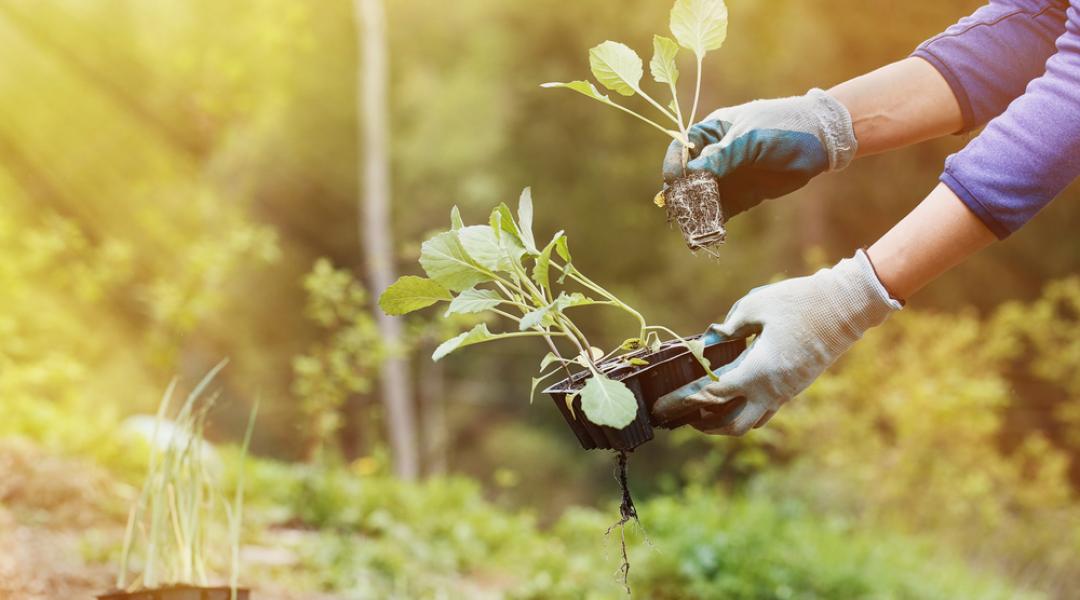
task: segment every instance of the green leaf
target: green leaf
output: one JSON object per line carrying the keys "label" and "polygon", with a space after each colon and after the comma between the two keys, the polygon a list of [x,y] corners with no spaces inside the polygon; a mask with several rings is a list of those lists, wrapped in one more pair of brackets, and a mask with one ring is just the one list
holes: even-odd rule
{"label": "green leaf", "polygon": [[437,361],[459,348],[499,338],[499,336],[490,332],[487,328],[486,324],[481,323],[477,325],[470,330],[462,333],[440,344],[435,350],[432,356],[433,361]]}
{"label": "green leaf", "polygon": [[451,221],[451,229],[455,231],[459,230],[464,227],[463,221],[462,221],[458,207],[456,205],[452,207],[450,215]]}
{"label": "green leaf", "polygon": [[505,203],[500,203],[493,211],[490,223],[494,224],[497,221],[495,215],[498,214],[498,223],[502,233],[506,233],[513,237],[520,245],[524,246],[523,237],[510,209]]}
{"label": "green leaf", "polygon": [[497,237],[494,229],[488,225],[466,226],[457,232],[462,245],[467,253],[478,264],[491,271],[510,272],[512,268],[512,261],[518,261],[524,253],[524,249],[517,240],[509,236],[503,236]]}
{"label": "green leaf", "polygon": [[576,420],[576,415],[574,410],[573,403],[575,399],[578,395],[577,393],[571,393],[565,395],[564,401],[572,417]]}
{"label": "green leaf", "polygon": [[414,276],[403,276],[385,290],[378,300],[379,307],[388,315],[403,315],[432,305],[438,302],[452,299],[450,292],[441,284],[430,279]]}
{"label": "green leaf", "polygon": [[537,386],[543,381],[543,377],[533,377],[532,380],[529,398],[531,404],[535,395]]}
{"label": "green leaf", "polygon": [[476,263],[489,270],[499,270],[499,267],[505,263],[494,229],[489,225],[471,225],[463,228],[457,232],[457,236],[466,252]]}
{"label": "green leaf", "polygon": [[556,308],[560,311],[567,308],[594,304],[596,301],[579,292],[575,292],[568,294],[561,292],[554,302]]}
{"label": "green leaf", "polygon": [[726,6],[722,0],[676,0],[670,14],[670,29],[680,45],[694,52],[700,61],[707,51],[720,48],[726,37],[728,15]]}
{"label": "green leaf", "polygon": [[553,363],[556,362],[560,362],[560,358],[552,352],[550,352],[545,355],[540,364],[540,370],[542,371]]}
{"label": "green leaf", "polygon": [[633,358],[628,359],[629,364],[636,366],[646,366],[650,364],[647,360],[635,357],[631,357]]}
{"label": "green leaf", "polygon": [[501,239],[501,235],[503,230],[502,223],[502,216],[497,207],[492,212],[489,217],[489,226],[494,235],[494,238],[498,243]]}
{"label": "green leaf", "polygon": [[568,265],[572,259],[568,247],[567,236],[563,235],[557,237],[555,240],[556,246],[555,248],[557,253]]}
{"label": "green leaf", "polygon": [[500,203],[492,212],[489,219],[489,223],[495,233],[496,237],[504,251],[516,262],[520,262],[521,257],[526,253],[524,240],[520,230],[509,207],[504,203]]}
{"label": "green leaf", "polygon": [[654,35],[654,53],[650,63],[650,71],[655,81],[675,85],[678,80],[679,73],[675,59],[678,51],[678,44],[673,40],[664,36]]}
{"label": "green leaf", "polygon": [[549,276],[550,264],[550,255],[554,245],[548,245],[541,252],[535,261],[532,272],[533,281],[543,288],[550,288],[550,280]]}
{"label": "green leaf", "polygon": [[580,393],[582,401],[582,408],[587,418],[592,422],[598,425],[604,425],[619,429],[624,428],[634,420],[638,409],[637,401],[631,390],[621,382],[613,380],[601,374],[596,374],[586,382]]}
{"label": "green leaf", "polygon": [[520,238],[525,248],[529,254],[534,255],[539,253],[532,230],[533,214],[533,205],[531,193],[531,188],[525,187],[522,192],[519,199],[518,212],[518,229]]}
{"label": "green leaf", "polygon": [[536,389],[540,383],[554,375],[560,371],[557,369],[548,373],[544,373],[536,377],[532,378],[532,384],[530,392],[530,403],[531,403],[535,394]]}
{"label": "green leaf", "polygon": [[594,76],[601,85],[624,96],[631,96],[638,90],[643,73],[643,64],[641,58],[630,48],[624,44],[608,40],[591,49],[589,53],[590,66]]}
{"label": "green leaf", "polygon": [[558,240],[564,236],[563,232],[559,230],[541,252],[535,261],[532,277],[537,284],[545,288],[550,288],[549,280],[550,259],[552,251],[555,250]]}
{"label": "green leaf", "polygon": [[620,346],[620,349],[630,351],[639,349],[643,346],[643,342],[640,338],[637,337],[624,340]]}
{"label": "green leaf", "polygon": [[452,291],[460,291],[470,288],[479,283],[493,279],[466,251],[459,239],[458,232],[448,231],[439,234],[423,243],[421,249],[420,264],[430,278]]}
{"label": "green leaf", "polygon": [[708,370],[711,362],[704,356],[705,345],[704,341],[697,339],[685,340],[685,345],[694,357]]}
{"label": "green leaf", "polygon": [[541,325],[547,321],[553,307],[554,302],[543,307],[531,311],[525,314],[521,319],[519,323],[519,331],[525,331]]}
{"label": "green leaf", "polygon": [[711,379],[715,380],[718,377],[711,371],[711,362],[704,356],[705,344],[703,340],[699,339],[693,339],[691,340],[684,340],[684,344],[699,363],[704,367],[706,372]]}
{"label": "green leaf", "polygon": [[590,347],[588,350],[589,355],[587,358],[584,350],[574,360],[582,366],[588,368],[591,363],[598,361],[605,355],[602,349],[595,347]]}
{"label": "green leaf", "polygon": [[568,274],[574,270],[570,253],[568,249],[568,243],[566,237],[562,236],[556,240],[556,245],[555,249],[557,254],[565,261],[565,266],[562,275],[557,279],[558,283],[563,284]]}
{"label": "green leaf", "polygon": [[577,292],[568,295],[564,292],[560,292],[559,296],[545,306],[538,308],[527,313],[523,316],[519,324],[519,330],[524,331],[530,329],[539,325],[552,322],[548,317],[553,312],[560,312],[566,308],[591,304],[596,301]]}
{"label": "green leaf", "polygon": [[659,351],[662,346],[662,342],[658,334],[654,331],[650,331],[647,335],[645,343],[651,354]]}
{"label": "green leaf", "polygon": [[451,301],[445,315],[479,313],[497,307],[503,300],[499,294],[491,290],[479,289],[472,288],[463,291]]}

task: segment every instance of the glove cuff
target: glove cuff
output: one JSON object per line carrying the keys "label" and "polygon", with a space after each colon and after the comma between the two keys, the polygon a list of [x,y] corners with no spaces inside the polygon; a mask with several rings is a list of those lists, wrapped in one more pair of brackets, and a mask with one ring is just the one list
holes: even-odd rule
{"label": "glove cuff", "polygon": [[836,299],[837,309],[841,310],[860,333],[883,322],[892,313],[902,308],[902,304],[891,297],[885,287],[878,278],[866,252],[861,249],[852,257],[841,261],[830,270],[837,278],[840,293]]}
{"label": "glove cuff", "polygon": [[830,171],[842,170],[853,160],[857,151],[858,144],[854,133],[851,115],[845,106],[826,92],[818,88],[812,88],[806,95],[814,104],[814,114],[817,118],[822,141],[829,156]]}

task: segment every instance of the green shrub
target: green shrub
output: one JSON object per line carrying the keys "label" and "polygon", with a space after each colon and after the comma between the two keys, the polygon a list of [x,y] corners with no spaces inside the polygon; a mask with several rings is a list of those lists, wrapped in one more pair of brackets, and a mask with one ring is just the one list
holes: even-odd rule
{"label": "green shrub", "polygon": [[964,564],[918,540],[855,527],[851,522],[818,517],[797,503],[771,501],[764,498],[732,499],[697,490],[680,497],[665,497],[647,503],[641,509],[656,551],[639,547],[632,558],[638,564],[637,588],[644,597],[659,599],[695,598],[700,600],[851,598],[910,599],[953,598],[1020,598],[1025,596],[990,577],[971,571]]}
{"label": "green shrub", "polygon": [[1080,510],[1068,479],[1069,458],[1040,431],[1031,429],[1009,447],[1002,442],[1006,416],[1015,398],[1004,366],[1018,348],[995,321],[980,320],[974,313],[938,314],[912,312],[902,314],[866,338],[771,423],[774,454],[793,458],[761,471],[756,485],[769,489],[772,497],[802,497],[823,511],[858,519],[859,523],[933,536],[981,562],[1046,589],[1075,585],[1080,571]]}
{"label": "green shrub", "polygon": [[[549,529],[541,529],[530,515],[505,511],[485,500],[477,483],[461,478],[438,479],[411,485],[384,476],[360,477],[341,468],[324,472],[312,466],[276,472],[271,494],[263,496],[263,510],[277,502],[278,515],[314,530],[300,552],[309,577],[303,584],[362,598],[512,598],[517,600],[612,599],[624,596],[616,573],[619,562],[618,533],[605,537],[617,510],[570,509]],[[923,540],[857,527],[854,522],[820,517],[803,503],[774,501],[764,497],[732,498],[711,490],[692,488],[684,494],[644,501],[638,506],[651,546],[634,526],[626,529],[631,561],[630,583],[636,596],[655,599],[910,598],[1020,598],[1027,597],[988,574],[971,571],[963,562]],[[256,503],[257,475],[247,480]]]}

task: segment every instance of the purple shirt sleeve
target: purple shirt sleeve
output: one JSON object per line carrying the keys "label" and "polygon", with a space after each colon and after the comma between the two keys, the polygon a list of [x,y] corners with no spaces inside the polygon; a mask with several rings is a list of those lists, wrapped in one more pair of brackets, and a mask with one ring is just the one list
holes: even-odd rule
{"label": "purple shirt sleeve", "polygon": [[984,131],[962,150],[947,159],[941,180],[1001,239],[1016,231],[1080,174],[1080,0],[1042,1],[993,2],[922,46],[914,54],[931,62],[949,82],[964,112],[965,130],[992,119]]}
{"label": "purple shirt sleeve", "polygon": [[1043,73],[1046,61],[1055,50],[1055,41],[1065,30],[1067,0],[993,0],[942,33],[921,44],[912,54],[931,63],[948,82],[960,106],[963,118],[961,133],[980,127],[1003,111],[1010,102],[1021,94],[1031,80]]}

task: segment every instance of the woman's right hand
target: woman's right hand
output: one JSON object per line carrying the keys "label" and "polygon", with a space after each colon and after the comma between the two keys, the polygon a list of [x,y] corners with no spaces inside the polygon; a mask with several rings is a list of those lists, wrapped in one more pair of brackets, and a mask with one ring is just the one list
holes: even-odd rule
{"label": "woman's right hand", "polygon": [[690,128],[688,136],[694,147],[689,152],[689,162],[683,167],[683,145],[676,141],[669,146],[663,165],[664,180],[668,182],[690,172],[703,171],[711,173],[718,181],[722,207],[726,219],[755,206],[763,200],[783,196],[804,186],[811,178],[820,173],[844,168],[855,156],[857,144],[849,112],[839,101],[820,89],[813,89],[803,96],[755,101],[732,107],[721,108]]}

